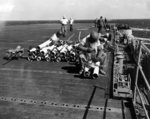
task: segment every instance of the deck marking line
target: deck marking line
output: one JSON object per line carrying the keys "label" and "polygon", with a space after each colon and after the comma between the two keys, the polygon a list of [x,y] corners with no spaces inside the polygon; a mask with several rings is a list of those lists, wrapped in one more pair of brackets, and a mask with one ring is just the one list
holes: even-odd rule
{"label": "deck marking line", "polygon": [[76,34],[74,33],[66,40],[68,41]]}
{"label": "deck marking line", "polygon": [[[44,73],[57,74],[66,74],[64,75],[73,74],[73,75],[76,74],[78,73],[69,73],[60,71],[56,71],[44,70],[40,70],[26,69],[22,69],[8,68],[0,68],[0,71],[9,71],[22,72],[26,72],[39,73]],[[102,75],[100,74],[101,77],[106,77],[108,76]],[[87,80],[86,78],[85,80]]]}
{"label": "deck marking line", "polygon": [[88,28],[79,28],[76,30],[88,30]]}
{"label": "deck marking line", "polygon": [[71,74],[69,73],[68,73],[60,71],[54,71],[44,70],[40,70],[26,69],[21,69],[7,68],[0,68],[0,71],[10,71],[23,72],[28,72],[41,73],[52,73],[57,74],[55,73],[60,74]]}

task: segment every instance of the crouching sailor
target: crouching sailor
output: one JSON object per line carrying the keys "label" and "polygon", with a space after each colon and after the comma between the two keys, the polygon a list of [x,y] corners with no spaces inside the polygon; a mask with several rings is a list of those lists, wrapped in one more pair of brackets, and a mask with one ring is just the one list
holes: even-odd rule
{"label": "crouching sailor", "polygon": [[[106,56],[106,53],[104,53],[103,48],[100,43],[99,38],[100,38],[100,34],[94,31],[91,32],[91,33],[81,40],[81,41],[77,49],[80,51],[80,56],[79,54],[81,66],[81,71],[79,73],[84,75],[86,77],[92,76],[93,78],[97,78],[99,74],[100,73],[104,75],[105,75],[105,73],[103,69],[104,64]],[[93,73],[91,76],[90,72],[90,68],[92,67],[93,69]]]}

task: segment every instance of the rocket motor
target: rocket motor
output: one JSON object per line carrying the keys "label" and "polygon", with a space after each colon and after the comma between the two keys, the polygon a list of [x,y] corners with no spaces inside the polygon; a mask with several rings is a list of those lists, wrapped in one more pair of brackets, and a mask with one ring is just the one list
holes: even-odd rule
{"label": "rocket motor", "polygon": [[51,40],[50,38],[49,40],[48,40],[41,44],[37,46],[39,49],[43,49],[44,47],[48,47],[52,41]]}
{"label": "rocket motor", "polygon": [[95,65],[95,67],[93,71],[93,76],[92,74],[93,79],[94,79],[98,78],[99,74],[99,70],[100,62],[96,62]]}

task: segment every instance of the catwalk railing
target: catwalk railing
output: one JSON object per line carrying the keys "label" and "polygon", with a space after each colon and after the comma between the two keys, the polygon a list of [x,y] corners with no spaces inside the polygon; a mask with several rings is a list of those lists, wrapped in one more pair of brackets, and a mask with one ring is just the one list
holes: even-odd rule
{"label": "catwalk railing", "polygon": [[[133,102],[135,109],[136,114],[138,119],[140,118],[145,119],[150,119],[150,112],[148,108],[150,107],[149,101],[146,96],[148,95],[145,94],[144,96],[143,90],[147,90],[145,91],[150,92],[150,86],[149,82],[150,79],[148,79],[143,70],[142,64],[141,63],[142,59],[145,54],[150,56],[150,49],[146,46],[149,45],[150,45],[150,39],[148,39],[136,38],[136,46],[134,48],[135,53],[134,51],[135,58],[134,56],[137,65],[136,69],[135,80],[134,95]],[[143,83],[140,83],[141,82]]]}

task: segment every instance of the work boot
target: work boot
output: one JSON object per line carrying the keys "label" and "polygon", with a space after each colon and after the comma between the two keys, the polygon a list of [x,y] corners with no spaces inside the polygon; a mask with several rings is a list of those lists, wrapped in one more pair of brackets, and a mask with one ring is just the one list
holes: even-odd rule
{"label": "work boot", "polygon": [[107,74],[106,73],[103,69],[100,69],[100,73],[103,75]]}

